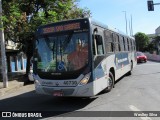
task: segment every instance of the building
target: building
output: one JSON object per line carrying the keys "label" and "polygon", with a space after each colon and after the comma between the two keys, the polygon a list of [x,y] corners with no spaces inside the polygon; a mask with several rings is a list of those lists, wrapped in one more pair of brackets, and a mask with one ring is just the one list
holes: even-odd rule
{"label": "building", "polygon": [[155,35],[158,35],[156,36],[160,35],[160,25],[155,31]]}
{"label": "building", "polygon": [[[150,44],[153,44],[154,45],[155,50],[154,53],[156,53],[157,55],[160,55],[160,26],[157,29],[155,29],[155,34],[148,34],[149,39],[150,38]],[[158,39],[155,39],[155,38],[158,38]],[[159,38],[158,37],[159,37]]]}
{"label": "building", "polygon": [[18,72],[25,71],[26,69],[26,57],[24,53],[19,51],[17,48],[17,46],[18,44],[12,41],[6,41],[6,54],[7,64],[7,68],[8,72]]}

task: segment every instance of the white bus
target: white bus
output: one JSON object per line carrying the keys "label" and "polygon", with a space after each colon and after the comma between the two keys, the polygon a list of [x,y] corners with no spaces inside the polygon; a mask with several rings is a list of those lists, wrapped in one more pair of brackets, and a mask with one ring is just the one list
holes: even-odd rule
{"label": "white bus", "polygon": [[34,54],[34,63],[33,68],[35,84],[35,88],[37,93],[50,95],[55,96],[67,96],[88,97],[93,96],[104,90],[109,92],[114,86],[115,81],[121,77],[126,74],[131,74],[132,70],[137,63],[136,60],[136,53],[135,42],[134,38],[124,34],[116,30],[109,29],[108,27],[98,22],[94,21],[89,18],[85,18],[83,19],[78,19],[59,22],[45,25],[41,26],[37,29],[36,36]]}

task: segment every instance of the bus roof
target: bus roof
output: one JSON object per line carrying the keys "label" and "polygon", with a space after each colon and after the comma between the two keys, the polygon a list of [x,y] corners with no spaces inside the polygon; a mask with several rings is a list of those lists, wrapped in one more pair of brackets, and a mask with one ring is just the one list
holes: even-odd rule
{"label": "bus roof", "polygon": [[119,30],[115,28],[114,29],[96,20],[92,19],[91,18],[91,23],[95,25],[103,28],[111,31],[119,34],[130,38],[134,39],[134,37],[130,36]]}

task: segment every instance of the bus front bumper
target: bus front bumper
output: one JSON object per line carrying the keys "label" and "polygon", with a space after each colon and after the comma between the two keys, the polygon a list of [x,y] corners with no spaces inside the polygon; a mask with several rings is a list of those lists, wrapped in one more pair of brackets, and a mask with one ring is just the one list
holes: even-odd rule
{"label": "bus front bumper", "polygon": [[64,96],[68,97],[66,96],[82,97],[90,97],[96,95],[94,94],[94,90],[93,87],[94,89],[93,83],[89,83],[85,85],[81,86],[69,87],[63,87],[47,86],[43,86],[38,83],[35,82],[35,87],[36,93],[41,94],[49,95],[53,96],[66,97]]}

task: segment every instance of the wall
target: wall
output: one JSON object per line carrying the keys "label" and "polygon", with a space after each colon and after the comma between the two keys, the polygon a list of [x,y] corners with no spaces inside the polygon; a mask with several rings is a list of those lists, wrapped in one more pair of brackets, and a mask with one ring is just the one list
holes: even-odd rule
{"label": "wall", "polygon": [[143,53],[147,56],[148,60],[151,60],[160,62],[160,55],[153,54],[147,53]]}

